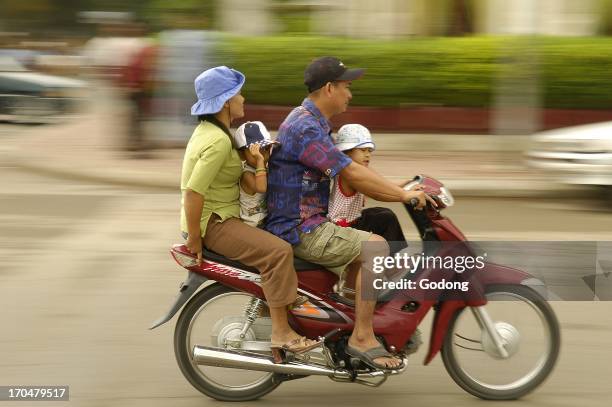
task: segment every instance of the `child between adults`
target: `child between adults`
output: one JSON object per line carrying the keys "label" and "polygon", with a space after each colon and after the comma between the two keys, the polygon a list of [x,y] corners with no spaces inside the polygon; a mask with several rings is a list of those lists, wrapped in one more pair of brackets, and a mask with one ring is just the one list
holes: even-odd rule
{"label": "child between adults", "polygon": [[262,225],[267,213],[266,199],[267,181],[267,163],[270,156],[272,146],[278,143],[271,138],[270,134],[262,122],[255,121],[242,124],[234,134],[235,145],[243,162],[242,174],[239,182],[240,190],[240,214],[242,221],[251,226],[258,227]]}
{"label": "child between adults", "polygon": [[[240,157],[243,161],[242,174],[239,183],[239,190],[240,216],[244,223],[254,227],[262,226],[267,215],[266,193],[267,189],[267,166],[273,145],[279,142],[272,140],[270,133],[261,121],[257,121],[243,123],[234,134],[234,142]],[[299,307],[308,301],[307,297],[298,295],[289,309]]]}
{"label": "child between adults", "polygon": [[[366,196],[359,192],[339,174],[333,181],[330,197],[328,212],[328,218],[337,225],[371,232],[381,236],[389,243],[391,255],[409,246],[404,236],[398,219],[394,212],[387,208],[377,207],[364,209]],[[372,154],[375,149],[375,144],[368,129],[360,124],[347,124],[340,128],[334,141],[336,147],[350,157],[355,163],[368,167],[371,159]],[[399,186],[404,187],[408,182],[402,182]]]}

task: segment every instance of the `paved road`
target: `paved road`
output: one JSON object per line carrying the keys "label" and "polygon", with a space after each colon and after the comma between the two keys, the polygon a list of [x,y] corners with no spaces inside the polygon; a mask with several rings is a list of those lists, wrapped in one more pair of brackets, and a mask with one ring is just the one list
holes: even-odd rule
{"label": "paved road", "polygon": [[[4,166],[0,173],[0,302],[0,385],[27,384],[68,384],[71,388],[71,402],[51,404],[55,406],[168,406],[187,407],[219,405],[194,390],[180,374],[171,351],[173,322],[152,332],[147,330],[150,323],[165,311],[185,274],[166,253],[170,245],[179,240],[177,221],[179,195],[68,182],[25,174]],[[605,406],[612,397],[609,382],[612,336],[611,303],[573,303],[553,303],[562,325],[563,343],[560,361],[552,377],[536,392],[518,403],[527,406]],[[469,237],[476,239],[612,239],[612,215],[590,201],[472,200],[460,200],[448,213]],[[395,405],[425,406],[449,404],[468,407],[477,401],[454,384],[437,358],[428,368],[420,365],[424,352],[421,348],[405,375],[393,378],[378,389],[332,382],[325,378],[310,378],[286,383],[265,398],[261,405],[284,406],[334,405],[338,406]],[[27,404],[0,402],[0,406],[23,406]],[[482,406],[506,404],[482,402]],[[429,319],[423,332],[427,338]]]}

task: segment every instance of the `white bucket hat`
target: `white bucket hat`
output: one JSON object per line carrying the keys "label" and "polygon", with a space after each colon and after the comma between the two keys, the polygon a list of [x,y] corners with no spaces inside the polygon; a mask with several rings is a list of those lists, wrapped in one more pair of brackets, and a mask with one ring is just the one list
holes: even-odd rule
{"label": "white bucket hat", "polygon": [[369,131],[367,128],[359,124],[346,124],[340,128],[334,141],[334,143],[340,151],[346,151],[355,148],[370,148],[374,149],[376,148]]}

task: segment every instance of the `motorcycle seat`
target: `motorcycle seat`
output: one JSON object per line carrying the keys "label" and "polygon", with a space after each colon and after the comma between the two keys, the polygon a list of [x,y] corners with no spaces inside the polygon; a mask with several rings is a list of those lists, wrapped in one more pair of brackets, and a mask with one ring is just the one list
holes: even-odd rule
{"label": "motorcycle seat", "polygon": [[[216,262],[233,267],[239,268],[246,271],[257,273],[259,273],[259,271],[253,267],[247,266],[237,261],[233,260],[204,248],[203,251],[203,255],[204,259],[209,259]],[[324,267],[304,260],[296,257],[294,257],[294,266],[296,271],[319,270],[324,268]]]}

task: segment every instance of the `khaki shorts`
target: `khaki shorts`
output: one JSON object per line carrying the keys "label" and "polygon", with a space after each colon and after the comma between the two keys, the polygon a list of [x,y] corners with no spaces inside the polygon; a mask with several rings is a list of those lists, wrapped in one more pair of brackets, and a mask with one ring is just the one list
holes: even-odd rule
{"label": "khaki shorts", "polygon": [[309,233],[298,232],[301,242],[297,245],[293,247],[295,256],[313,263],[321,265],[341,277],[347,266],[353,262],[361,253],[362,243],[369,240],[372,233],[347,227],[342,227],[328,221],[318,226]]}

